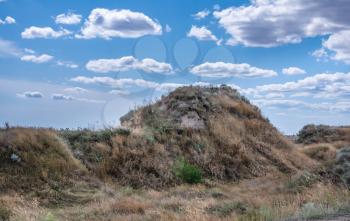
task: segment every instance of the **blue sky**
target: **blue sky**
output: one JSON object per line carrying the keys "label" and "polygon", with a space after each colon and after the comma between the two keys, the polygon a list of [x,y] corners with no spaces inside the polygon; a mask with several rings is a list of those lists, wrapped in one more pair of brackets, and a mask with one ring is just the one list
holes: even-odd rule
{"label": "blue sky", "polygon": [[350,41],[350,2],[339,0],[313,1],[309,0],[195,1],[106,1],[81,1],[0,0],[0,123],[8,122],[13,125],[54,127],[59,128],[93,127],[98,128],[118,125],[118,119],[129,110],[155,99],[179,86],[192,84],[201,85],[227,84],[237,89],[259,107],[275,126],[285,133],[292,134],[308,123],[319,123],[335,125],[350,124],[349,112],[350,108]]}

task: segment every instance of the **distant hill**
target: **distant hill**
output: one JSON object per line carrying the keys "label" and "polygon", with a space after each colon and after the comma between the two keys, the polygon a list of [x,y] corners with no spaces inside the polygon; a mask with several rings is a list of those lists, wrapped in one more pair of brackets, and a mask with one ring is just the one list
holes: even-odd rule
{"label": "distant hill", "polygon": [[350,126],[341,126],[335,127],[337,126],[319,125],[310,124],[305,126],[299,131],[299,132],[297,136],[296,142],[305,144],[320,143],[327,143],[343,141],[344,142],[350,143]]}

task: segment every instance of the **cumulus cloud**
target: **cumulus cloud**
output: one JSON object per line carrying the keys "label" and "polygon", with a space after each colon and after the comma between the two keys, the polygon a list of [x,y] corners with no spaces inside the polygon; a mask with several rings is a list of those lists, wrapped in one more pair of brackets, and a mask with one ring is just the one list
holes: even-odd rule
{"label": "cumulus cloud", "polygon": [[9,16],[7,16],[4,20],[0,19],[0,25],[3,24],[15,24],[16,22],[16,21],[13,17]]}
{"label": "cumulus cloud", "polygon": [[113,59],[105,59],[91,60],[86,64],[86,68],[91,71],[101,73],[116,72],[120,72],[134,70],[140,70],[149,73],[170,74],[174,73],[171,65],[167,63],[159,62],[153,59],[147,58],[140,60],[137,59],[132,56],[126,56],[121,58]]}
{"label": "cumulus cloud", "polygon": [[136,38],[141,37],[145,35],[158,35],[162,34],[162,28],[160,24],[146,15],[140,12],[134,12],[126,9],[118,10],[117,9],[111,10],[106,9],[102,8],[97,8],[92,10],[87,20],[85,21],[84,26],[81,30],[81,33],[76,35],[77,38],[91,39],[92,38],[99,38],[110,39],[114,37],[129,38]]}
{"label": "cumulus cloud", "polygon": [[292,97],[307,98],[305,97],[320,99],[348,98],[350,95],[350,73],[328,73],[326,74],[319,74],[296,81],[291,81],[283,83],[277,84],[269,84],[257,86],[253,88],[242,89],[243,93],[249,96],[252,95],[256,98],[264,97],[270,93],[282,93],[286,96]]}
{"label": "cumulus cloud", "polygon": [[22,62],[23,61],[37,63],[45,63],[51,61],[53,58],[53,56],[45,54],[39,55],[37,56],[32,54],[30,55],[25,55],[21,57]]}
{"label": "cumulus cloud", "polygon": [[82,16],[78,14],[74,14],[74,13],[69,12],[66,14],[60,14],[56,16],[55,21],[58,24],[70,25],[79,24],[81,22]]}
{"label": "cumulus cloud", "polygon": [[334,53],[334,55],[329,57],[333,60],[340,61],[341,61],[345,63],[350,64],[350,41],[349,43],[350,35],[350,30],[345,30],[347,31],[341,31],[337,33],[331,35],[327,40],[323,42],[323,47]]}
{"label": "cumulus cloud", "polygon": [[54,30],[50,27],[40,27],[32,26],[30,27],[25,29],[21,34],[22,38],[28,39],[41,38],[47,38],[45,39],[53,38],[57,38],[65,36],[70,35],[72,32],[62,28],[61,29],[56,31]]}
{"label": "cumulus cloud", "polygon": [[193,37],[199,40],[206,41],[214,41],[218,44],[222,43],[221,42],[221,40],[218,40],[216,36],[212,34],[212,32],[205,27],[199,27],[192,25],[191,29],[190,30],[187,34],[188,37]]}
{"label": "cumulus cloud", "polygon": [[227,43],[233,45],[238,44],[242,44],[246,46],[259,47],[270,47],[290,43],[297,43],[301,42],[303,38],[308,37],[320,36],[335,33],[339,31],[349,29],[350,25],[350,15],[348,12],[350,9],[350,5],[348,1],[341,0],[327,1],[282,0],[281,1],[263,0],[252,0],[250,5],[244,6],[227,8],[213,13],[218,20],[220,26],[224,28],[231,37]]}
{"label": "cumulus cloud", "polygon": [[197,20],[200,20],[205,18],[206,17],[210,14],[210,11],[206,9],[201,11],[200,11],[195,14],[191,15]]}
{"label": "cumulus cloud", "polygon": [[294,109],[299,108],[297,109],[303,108],[321,111],[329,111],[344,112],[348,112],[350,109],[350,102],[348,101],[325,102],[317,103],[312,103],[299,100],[287,99],[261,99],[257,100],[252,100],[253,103],[260,107],[270,107],[288,109]]}
{"label": "cumulus cloud", "polygon": [[103,85],[115,88],[120,88],[134,86],[142,87],[147,88],[156,88],[160,85],[158,83],[141,79],[135,79],[127,78],[119,79],[115,79],[108,77],[91,77],[77,76],[79,77],[72,78],[71,81],[87,84],[96,84]]}
{"label": "cumulus cloud", "polygon": [[17,94],[18,97],[25,98],[42,98],[44,97],[42,93],[37,91],[27,91],[21,94]]}
{"label": "cumulus cloud", "polygon": [[196,75],[198,75],[204,77],[216,77],[220,78],[229,77],[243,77],[247,78],[252,77],[270,77],[277,76],[276,72],[272,70],[257,68],[245,63],[239,64],[231,63],[217,62],[211,63],[207,62],[202,64],[201,64],[190,69],[190,72]]}
{"label": "cumulus cloud", "polygon": [[68,68],[75,69],[79,67],[78,65],[72,62],[64,61],[60,61],[60,60],[55,63],[59,66],[67,67]]}
{"label": "cumulus cloud", "polygon": [[[87,84],[96,84],[106,86],[113,88],[116,88],[116,90],[113,90],[109,93],[122,93],[123,90],[120,89],[124,88],[133,87],[133,86],[138,87],[157,90],[158,91],[171,91],[179,87],[188,85],[190,84],[174,83],[167,82],[163,83],[159,83],[152,81],[148,81],[141,79],[133,79],[127,78],[119,79],[115,79],[108,77],[91,77],[77,76],[79,77],[72,78],[71,81]],[[198,82],[191,85],[197,85],[201,84],[203,87],[203,82]],[[204,86],[208,86],[209,84],[208,83]]]}
{"label": "cumulus cloud", "polygon": [[322,48],[318,49],[314,51],[313,51],[311,55],[317,59],[317,61],[323,61],[321,60],[327,61],[329,56],[327,50],[326,52],[325,48]]}
{"label": "cumulus cloud", "polygon": [[300,68],[296,67],[290,67],[288,68],[284,68],[282,71],[283,74],[290,75],[297,75],[306,74],[306,71]]}

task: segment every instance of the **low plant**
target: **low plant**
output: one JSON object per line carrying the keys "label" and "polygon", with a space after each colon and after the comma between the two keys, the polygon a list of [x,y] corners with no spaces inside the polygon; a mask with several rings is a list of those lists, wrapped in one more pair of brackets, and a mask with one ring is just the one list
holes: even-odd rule
{"label": "low plant", "polygon": [[286,185],[287,189],[293,192],[300,192],[306,188],[308,188],[310,187],[319,180],[319,177],[316,175],[307,171],[303,171],[303,172],[295,177],[293,177],[288,181]]}
{"label": "low plant", "polygon": [[0,205],[0,221],[6,221],[10,220],[11,212],[10,210]]}
{"label": "low plant", "polygon": [[201,170],[197,167],[187,162],[184,158],[179,158],[175,164],[173,169],[176,177],[180,179],[184,182],[191,184],[201,183],[202,181],[202,174]]}

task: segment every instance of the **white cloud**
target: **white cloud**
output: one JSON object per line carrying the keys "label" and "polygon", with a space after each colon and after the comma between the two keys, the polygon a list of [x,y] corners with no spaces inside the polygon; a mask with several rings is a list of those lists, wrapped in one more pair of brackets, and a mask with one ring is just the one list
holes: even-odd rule
{"label": "white cloud", "polygon": [[77,38],[91,39],[92,38],[98,38],[110,39],[114,37],[129,38],[137,38],[146,35],[158,35],[162,34],[162,28],[160,24],[144,14],[139,12],[134,12],[126,9],[118,10],[110,10],[102,8],[95,8],[90,14],[88,18],[85,22],[84,26],[81,30],[81,34],[76,35]]}
{"label": "white cloud", "polygon": [[53,56],[45,54],[43,54],[38,56],[34,55],[25,55],[21,57],[22,62],[23,61],[37,63],[45,63],[51,61],[53,58]]}
{"label": "white cloud", "polygon": [[59,94],[52,94],[52,99],[55,100],[73,100],[73,97],[67,95]]}
{"label": "white cloud", "polygon": [[167,24],[166,23],[165,30],[167,32],[171,32],[172,28]]}
{"label": "white cloud", "polygon": [[221,8],[219,4],[215,4],[213,7],[213,9],[216,11],[221,9],[219,8]]}
{"label": "white cloud", "polygon": [[290,75],[297,75],[306,74],[306,71],[300,68],[296,67],[290,67],[288,68],[284,68],[282,71],[283,74]]}
{"label": "white cloud", "polygon": [[323,48],[319,48],[321,49],[318,49],[314,51],[313,51],[311,55],[317,59],[317,61],[319,61],[323,60],[327,61],[329,56],[327,51]]}
{"label": "white cloud", "polygon": [[21,94],[17,94],[18,97],[25,98],[42,98],[44,97],[42,93],[37,91],[27,91]]}
{"label": "white cloud", "polygon": [[222,77],[220,78],[229,77],[268,77],[277,76],[277,73],[275,71],[266,69],[261,69],[256,67],[250,66],[251,65],[245,63],[239,64],[219,62],[211,63],[207,62],[202,64],[201,64],[190,69],[190,72],[196,75],[198,75],[204,77]]}
{"label": "white cloud", "polygon": [[74,14],[74,13],[69,12],[66,14],[60,14],[56,16],[55,21],[58,24],[70,25],[79,24],[81,22],[82,16],[78,14]]}
{"label": "white cloud", "polygon": [[65,88],[64,90],[65,92],[74,93],[84,93],[88,92],[88,90],[80,87],[73,87],[71,88]]}
{"label": "white cloud", "polygon": [[35,51],[31,49],[27,48],[25,48],[24,51],[25,52],[29,54],[35,54]]}
{"label": "white cloud", "polygon": [[304,98],[309,97],[315,99],[326,99],[343,98],[347,99],[350,95],[350,73],[329,73],[325,74],[319,74],[296,81],[292,81],[278,84],[269,84],[257,86],[254,88],[249,88],[240,90],[247,95],[252,95],[256,98],[266,97],[266,94],[273,93],[282,93],[286,96]]}
{"label": "white cloud", "polygon": [[252,100],[252,102],[260,107],[269,107],[293,109],[298,109],[303,108],[315,110],[327,111],[346,112],[350,111],[350,102],[348,101],[325,102],[317,103],[312,103],[298,100],[288,99],[260,99],[258,100]]}
{"label": "white cloud", "polygon": [[121,96],[125,96],[129,95],[129,92],[128,91],[120,90],[112,90],[108,92],[111,94]]}
{"label": "white cloud", "polygon": [[62,61],[58,61],[55,63],[59,66],[63,66],[68,68],[75,69],[79,67],[78,65],[72,62]]}
{"label": "white cloud", "polygon": [[206,9],[201,11],[200,11],[195,14],[191,15],[197,20],[200,20],[206,17],[210,14],[210,11]]}
{"label": "white cloud", "polygon": [[142,87],[147,88],[156,88],[160,85],[158,83],[141,79],[133,79],[127,78],[119,79],[115,79],[108,77],[90,77],[92,78],[81,76],[77,76],[79,77],[72,78],[71,81],[87,84],[98,84],[108,86],[114,88],[120,88],[134,86]]}
{"label": "white cloud", "polygon": [[350,35],[350,30],[346,30],[348,31],[341,31],[337,33],[331,35],[327,40],[323,42],[323,47],[335,53],[334,55],[329,57],[333,60],[340,61],[341,61],[345,63],[350,64],[350,41],[349,43]]}
{"label": "white cloud", "polygon": [[290,97],[310,97],[312,94],[309,92],[298,92],[291,94]]}
{"label": "white cloud", "polygon": [[93,103],[105,103],[105,101],[103,100],[99,100],[84,98],[79,98],[68,95],[60,94],[52,94],[51,98],[54,100],[59,101],[77,101]]}
{"label": "white cloud", "polygon": [[0,57],[20,57],[22,55],[22,51],[16,46],[14,42],[5,40],[2,40],[0,37]]}
{"label": "white cloud", "polygon": [[272,84],[257,86],[256,89],[261,92],[283,92],[302,91],[300,90],[309,91],[324,91],[333,92],[337,90],[346,90],[349,88],[343,87],[350,85],[350,73],[335,73],[333,74],[319,74],[309,77],[307,77],[301,80],[288,82],[280,84]]}
{"label": "white cloud", "polygon": [[[126,95],[125,93],[130,94],[121,89],[135,86],[138,87],[157,90],[158,91],[171,91],[179,87],[186,86],[190,84],[176,83],[169,83],[167,82],[163,83],[159,83],[151,81],[147,81],[142,79],[133,79],[127,78],[119,79],[115,79],[108,77],[93,77],[77,76],[79,77],[72,78],[71,81],[72,81],[85,84],[97,84],[113,88],[116,88],[116,90],[109,91],[111,92],[109,93],[121,95]],[[197,82],[192,84],[193,85],[209,86],[209,83],[200,82]]]}
{"label": "white cloud", "polygon": [[61,29],[56,31],[54,30],[50,27],[40,27],[32,26],[30,27],[25,29],[21,34],[22,38],[28,39],[41,38],[47,38],[45,39],[53,38],[57,38],[69,35],[71,34],[71,32],[65,29],[61,28]]}
{"label": "white cloud", "polygon": [[217,18],[219,23],[231,37],[227,43],[232,45],[237,44],[242,44],[246,46],[259,47],[270,47],[290,43],[297,43],[301,42],[303,38],[319,36],[335,33],[339,31],[349,29],[350,25],[350,14],[349,16],[350,5],[348,1],[341,0],[327,1],[284,0],[277,1],[267,0],[252,0],[250,5],[235,7],[231,7],[220,11],[216,11],[212,14]]}
{"label": "white cloud", "polygon": [[9,16],[8,16],[3,20],[0,19],[0,24],[15,24],[16,22],[16,21],[13,17]]}
{"label": "white cloud", "polygon": [[212,34],[212,32],[205,27],[199,27],[192,25],[191,29],[190,30],[187,34],[188,37],[193,37],[199,40],[206,41],[214,41],[218,44],[222,43],[220,42],[222,41],[218,40],[216,36]]}
{"label": "white cloud", "polygon": [[104,73],[113,72],[120,72],[132,70],[141,70],[148,73],[171,74],[173,74],[173,70],[171,65],[167,63],[159,62],[153,59],[147,58],[140,60],[137,59],[132,56],[126,56],[121,58],[113,59],[104,59],[92,60],[87,63],[86,66],[87,69],[94,72]]}

